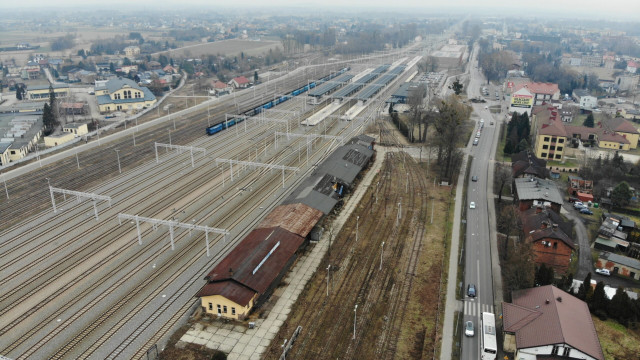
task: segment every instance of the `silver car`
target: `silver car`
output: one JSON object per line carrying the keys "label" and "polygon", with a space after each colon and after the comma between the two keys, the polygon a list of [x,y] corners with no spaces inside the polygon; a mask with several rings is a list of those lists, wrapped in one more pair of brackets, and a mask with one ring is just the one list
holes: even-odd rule
{"label": "silver car", "polygon": [[474,325],[472,321],[467,321],[465,324],[465,335],[469,337],[473,337],[474,335]]}

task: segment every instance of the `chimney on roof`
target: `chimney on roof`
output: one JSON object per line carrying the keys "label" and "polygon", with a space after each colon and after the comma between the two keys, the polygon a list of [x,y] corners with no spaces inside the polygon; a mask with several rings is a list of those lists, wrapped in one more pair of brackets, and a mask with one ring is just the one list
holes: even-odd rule
{"label": "chimney on roof", "polygon": [[535,213],[538,214],[541,212],[542,212],[542,206],[538,205],[536,208],[536,209]]}
{"label": "chimney on roof", "polygon": [[234,273],[232,268],[230,268],[229,271],[229,277],[232,277]]}
{"label": "chimney on roof", "polygon": [[546,299],[545,302],[545,304],[549,304],[550,303],[549,299]]}
{"label": "chimney on roof", "polygon": [[559,225],[555,223],[553,224],[552,225],[553,230],[557,230],[558,226]]}
{"label": "chimney on roof", "polygon": [[560,296],[555,299],[559,302],[562,302],[562,297]]}

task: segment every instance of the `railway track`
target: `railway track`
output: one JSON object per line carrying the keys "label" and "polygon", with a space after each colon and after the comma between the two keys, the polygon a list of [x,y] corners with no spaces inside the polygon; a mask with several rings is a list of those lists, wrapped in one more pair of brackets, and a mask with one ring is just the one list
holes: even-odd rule
{"label": "railway track", "polygon": [[[34,352],[30,352],[29,354],[28,352],[28,355],[33,353]],[[73,346],[71,346],[70,349],[73,349]],[[251,149],[249,149],[249,152],[251,152]],[[144,263],[148,265],[148,261],[147,263]],[[35,350],[37,347],[34,347]],[[249,155],[248,155],[249,157],[251,156]],[[275,177],[278,178],[280,177]]]}

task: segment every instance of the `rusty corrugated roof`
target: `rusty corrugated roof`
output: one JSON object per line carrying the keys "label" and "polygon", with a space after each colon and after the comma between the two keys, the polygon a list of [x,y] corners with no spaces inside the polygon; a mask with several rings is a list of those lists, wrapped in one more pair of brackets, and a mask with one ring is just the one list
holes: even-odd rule
{"label": "rusty corrugated roof", "polygon": [[293,204],[281,205],[277,207],[268,215],[264,218],[257,228],[267,228],[280,227],[290,232],[301,236],[302,237],[306,237],[323,215],[323,212],[301,203],[295,203]]}
{"label": "rusty corrugated roof", "polygon": [[564,343],[597,359],[604,360],[604,356],[597,335],[587,304],[573,296],[551,285],[514,291],[512,295],[514,307],[503,302],[503,317],[505,331],[515,332],[517,349],[560,344]]}
{"label": "rusty corrugated roof", "polygon": [[304,241],[304,238],[281,228],[262,228],[253,230],[208,274],[207,280],[212,283],[233,280],[261,294],[266,291]]}

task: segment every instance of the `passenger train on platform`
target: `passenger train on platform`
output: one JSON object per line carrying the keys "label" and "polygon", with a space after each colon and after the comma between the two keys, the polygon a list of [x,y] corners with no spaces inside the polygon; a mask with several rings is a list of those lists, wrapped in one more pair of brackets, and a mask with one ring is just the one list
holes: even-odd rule
{"label": "passenger train on platform", "polygon": [[239,117],[224,121],[222,121],[205,129],[208,135],[213,135],[219,132],[244,121],[246,117],[254,116],[259,114],[264,110],[270,109],[294,97],[304,93],[311,89],[344,73],[350,70],[350,67],[346,67],[337,72],[331,74],[314,82],[308,84],[289,93],[279,97],[271,101],[265,103],[255,108],[249,110],[244,113],[244,117]]}

